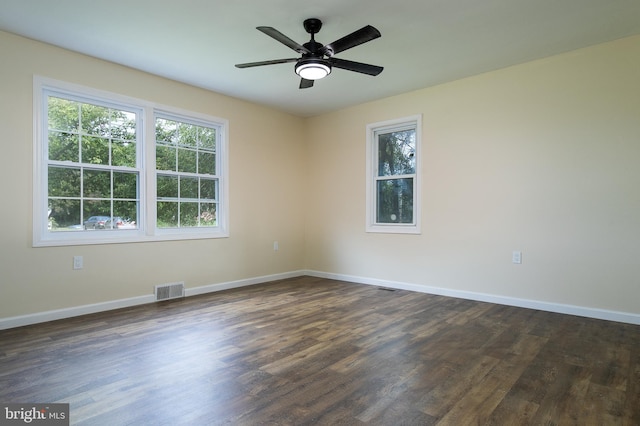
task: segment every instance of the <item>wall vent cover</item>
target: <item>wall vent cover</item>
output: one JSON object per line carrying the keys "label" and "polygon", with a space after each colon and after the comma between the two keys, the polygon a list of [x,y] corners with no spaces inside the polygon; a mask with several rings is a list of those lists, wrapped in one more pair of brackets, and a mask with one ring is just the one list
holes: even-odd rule
{"label": "wall vent cover", "polygon": [[184,297],[184,282],[180,282],[176,283],[164,284],[155,286],[156,301],[166,300],[180,298]]}

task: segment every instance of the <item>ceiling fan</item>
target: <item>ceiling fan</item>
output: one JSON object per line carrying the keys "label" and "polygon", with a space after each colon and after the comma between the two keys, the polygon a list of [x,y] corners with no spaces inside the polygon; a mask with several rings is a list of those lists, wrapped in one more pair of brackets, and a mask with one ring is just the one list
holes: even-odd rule
{"label": "ceiling fan", "polygon": [[322,26],[321,20],[314,18],[304,20],[303,25],[307,33],[311,34],[311,40],[302,46],[274,28],[263,26],[257,27],[258,30],[271,37],[302,55],[298,58],[289,58],[239,64],[234,65],[238,68],[245,68],[268,65],[295,62],[295,73],[301,77],[300,89],[309,88],[313,86],[315,80],[326,77],[331,72],[332,68],[337,68],[369,75],[376,76],[382,72],[383,67],[357,62],[337,58],[333,55],[380,37],[380,32],[372,26],[368,25],[327,45],[323,45],[315,41],[314,35],[318,33]]}

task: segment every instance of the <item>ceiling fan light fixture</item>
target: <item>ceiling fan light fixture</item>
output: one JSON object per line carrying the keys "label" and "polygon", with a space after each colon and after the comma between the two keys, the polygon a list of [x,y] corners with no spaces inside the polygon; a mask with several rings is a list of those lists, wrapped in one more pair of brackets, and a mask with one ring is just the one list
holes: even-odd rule
{"label": "ceiling fan light fixture", "polygon": [[316,80],[321,79],[327,76],[331,71],[331,67],[327,60],[320,59],[303,59],[296,63],[295,71],[297,75],[304,79],[309,80]]}

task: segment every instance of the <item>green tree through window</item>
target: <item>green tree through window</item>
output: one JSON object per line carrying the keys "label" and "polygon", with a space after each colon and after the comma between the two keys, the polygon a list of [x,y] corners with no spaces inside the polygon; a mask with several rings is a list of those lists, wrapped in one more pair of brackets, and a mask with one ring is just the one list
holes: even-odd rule
{"label": "green tree through window", "polygon": [[139,171],[137,167],[137,113],[127,110],[50,95],[47,99],[48,165],[47,181],[49,230],[54,231],[69,231],[86,229],[84,224],[91,216],[104,216],[110,219],[103,224],[105,229],[115,229],[126,223],[128,228],[135,229],[139,210]]}
{"label": "green tree through window", "polygon": [[421,116],[414,116],[405,118],[367,125],[367,176],[367,232],[408,233],[419,233],[419,163]]}
{"label": "green tree through window", "polygon": [[157,224],[159,228],[213,227],[217,225],[218,197],[219,178],[217,172],[216,153],[218,129],[199,123],[192,123],[169,116],[158,116],[156,120],[156,154]]}

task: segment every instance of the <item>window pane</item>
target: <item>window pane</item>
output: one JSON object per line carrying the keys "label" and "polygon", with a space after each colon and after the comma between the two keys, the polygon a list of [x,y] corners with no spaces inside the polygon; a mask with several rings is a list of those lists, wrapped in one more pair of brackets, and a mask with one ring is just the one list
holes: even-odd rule
{"label": "window pane", "polygon": [[177,140],[177,124],[175,121],[164,119],[156,119],[156,139],[158,142],[173,143]]}
{"label": "window pane", "polygon": [[204,149],[213,150],[215,153],[216,139],[216,133],[215,129],[208,128],[204,127],[199,127],[199,146]]}
{"label": "window pane", "polygon": [[405,131],[398,131],[378,134],[378,176],[402,175],[415,173],[415,130],[407,130]]}
{"label": "window pane", "polygon": [[184,202],[180,202],[180,227],[194,227],[198,225],[198,203]]}
{"label": "window pane", "polygon": [[122,141],[116,140],[112,142],[112,165],[117,166],[132,167],[132,168],[136,166],[136,143],[132,142]]}
{"label": "window pane", "polygon": [[50,166],[48,170],[48,195],[51,197],[80,197],[80,168],[56,167]]}
{"label": "window pane", "polygon": [[113,172],[113,198],[120,198],[137,199],[137,173],[131,173]]}
{"label": "window pane", "polygon": [[48,204],[50,209],[48,228],[52,231],[65,231],[81,229],[81,204],[79,200],[57,199],[49,199]]}
{"label": "window pane", "polygon": [[179,135],[178,143],[185,146],[196,147],[197,143],[197,139],[198,127],[190,124],[180,123],[178,126],[178,137]]}
{"label": "window pane", "polygon": [[113,114],[111,126],[111,137],[115,139],[121,139],[127,141],[134,141],[136,138],[136,117],[135,113],[123,111],[114,111]]}
{"label": "window pane", "polygon": [[156,145],[156,170],[175,171],[176,169],[176,149],[174,148],[163,145]]}
{"label": "window pane", "polygon": [[215,175],[215,166],[216,168],[215,159],[215,154],[208,152],[202,152],[202,151],[198,153],[198,174],[204,174]]}
{"label": "window pane", "polygon": [[77,133],[79,129],[79,104],[76,102],[54,97],[48,97],[48,128],[64,131],[75,132]]}
{"label": "window pane", "polygon": [[377,182],[377,202],[376,223],[413,223],[413,179],[408,179],[398,179],[382,180]]}
{"label": "window pane", "polygon": [[200,198],[206,200],[216,200],[216,187],[217,181],[212,179],[200,179]]}
{"label": "window pane", "polygon": [[201,211],[200,216],[200,226],[216,226],[217,222],[216,209],[216,203],[201,203],[200,207]]}
{"label": "window pane", "polygon": [[178,166],[177,170],[180,172],[195,173],[197,172],[196,163],[196,151],[192,150],[184,149],[178,149]]}
{"label": "window pane", "polygon": [[81,128],[84,134],[109,137],[110,124],[111,118],[110,109],[105,107],[89,104],[81,104]]}
{"label": "window pane", "polygon": [[[111,202],[108,200],[103,200],[99,201],[85,201],[83,204],[83,214],[86,226],[87,220],[94,216],[105,216],[108,220],[111,216]],[[102,225],[98,224],[97,228],[103,227]]]}
{"label": "window pane", "polygon": [[198,199],[198,178],[182,177],[180,180],[180,198],[184,199],[188,198],[193,199]]}
{"label": "window pane", "polygon": [[160,228],[173,228],[178,227],[178,202],[163,202],[157,202],[157,226]]}
{"label": "window pane", "polygon": [[114,217],[120,218],[120,220],[114,220],[114,228],[119,229],[137,229],[138,225],[137,210],[137,202],[133,201],[114,201],[114,212],[113,210]]}
{"label": "window pane", "polygon": [[55,161],[64,161],[79,162],[79,140],[77,134],[65,133],[53,131],[49,131],[48,150],[48,159]]}
{"label": "window pane", "polygon": [[96,164],[109,165],[109,140],[104,138],[92,137],[83,136],[82,141],[82,163]]}
{"label": "window pane", "polygon": [[157,178],[157,198],[171,198],[178,199],[178,176],[165,176],[159,175]]}
{"label": "window pane", "polygon": [[83,179],[84,196],[90,198],[111,198],[111,171],[95,170],[84,170]]}

